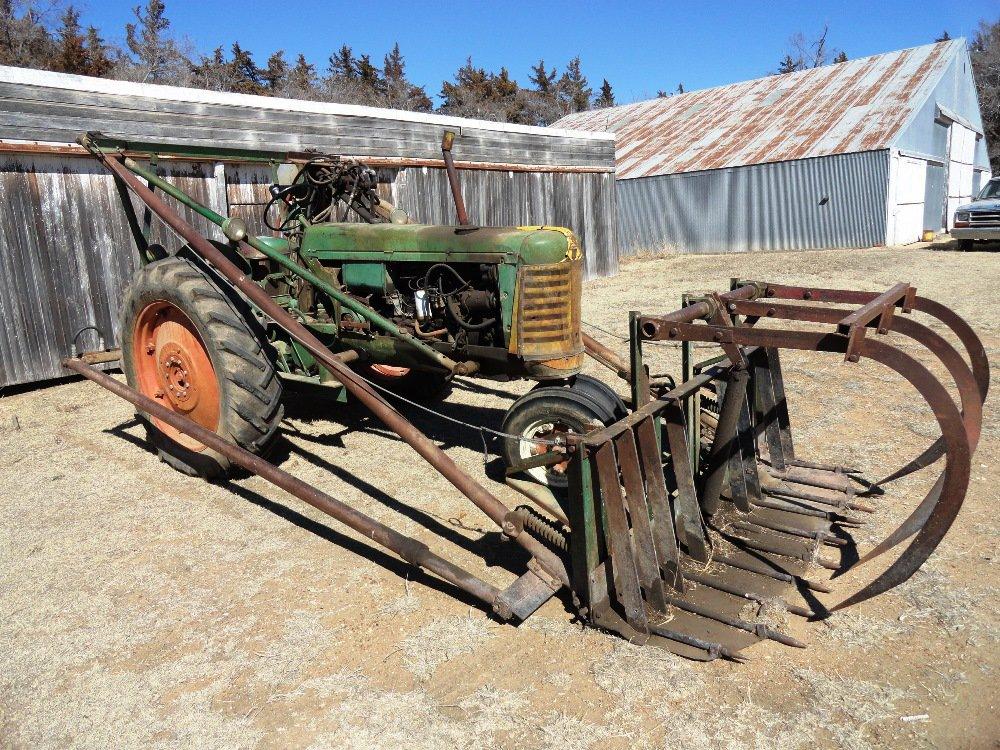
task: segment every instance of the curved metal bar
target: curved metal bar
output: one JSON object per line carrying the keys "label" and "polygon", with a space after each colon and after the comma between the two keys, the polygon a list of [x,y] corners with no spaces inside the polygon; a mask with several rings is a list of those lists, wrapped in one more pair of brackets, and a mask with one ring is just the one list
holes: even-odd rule
{"label": "curved metal bar", "polygon": [[952,331],[962,343],[968,353],[972,365],[971,369],[979,387],[982,400],[985,404],[990,385],[990,366],[984,346],[978,336],[969,324],[960,316],[951,309],[940,303],[924,297],[918,296],[914,299],[913,309],[936,318]]}
{"label": "curved metal bar", "polygon": [[[939,358],[948,370],[958,387],[962,406],[963,419],[972,451],[976,449],[980,437],[983,414],[983,396],[979,383],[965,361],[949,342],[928,327],[908,318],[894,318],[891,329],[912,338],[925,346]],[[880,486],[912,473],[929,465],[938,459],[943,454],[945,449],[943,437],[940,437],[921,454],[907,464],[875,484]]]}
{"label": "curved metal bar", "polygon": [[921,394],[934,411],[946,443],[945,464],[940,499],[931,507],[911,544],[895,562],[875,580],[854,594],[833,607],[831,612],[859,603],[885,592],[904,582],[916,572],[936,548],[953,523],[961,507],[969,483],[971,463],[971,451],[961,415],[946,390],[927,369],[913,358],[892,346],[868,338],[863,344],[862,354],[889,367],[908,380]]}
{"label": "curved metal bar", "polygon": [[[893,330],[899,323],[899,331],[923,343],[945,364],[958,386],[963,407],[962,414],[970,455],[975,452],[981,435],[982,415],[982,403],[973,375],[957,351],[942,337],[923,325],[911,320],[899,318],[894,321]],[[945,475],[941,473],[925,497],[906,520],[892,533],[853,564],[852,568],[866,563],[885,553],[918,531],[926,522],[941,496],[944,487]],[[921,456],[937,452],[934,460],[945,452],[947,447],[943,434]]]}

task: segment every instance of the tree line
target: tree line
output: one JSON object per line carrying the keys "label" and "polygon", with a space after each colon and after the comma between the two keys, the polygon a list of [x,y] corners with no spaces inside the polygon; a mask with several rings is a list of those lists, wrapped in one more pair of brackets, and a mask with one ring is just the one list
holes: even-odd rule
{"label": "tree line", "polygon": [[[94,25],[83,26],[79,10],[72,5],[39,10],[32,0],[0,0],[0,64],[131,81],[193,87],[238,93],[356,104],[428,112],[435,108],[425,88],[408,79],[404,57],[398,43],[380,59],[357,53],[347,43],[331,54],[322,70],[300,53],[290,56],[281,49],[259,64],[251,51],[237,42],[216,48],[208,55],[196,52],[191,44],[173,34],[164,0],[150,0],[133,10],[131,20],[124,26],[124,46],[109,42]],[[440,113],[523,124],[546,125],[568,113],[613,106],[616,102],[611,85],[605,78],[596,93],[583,73],[579,55],[568,62],[562,72],[540,60],[531,70],[529,87],[521,86],[504,67],[497,73],[476,66],[470,56],[451,79],[442,83]]]}
{"label": "tree line", "polygon": [[[239,42],[217,47],[208,55],[196,51],[191,43],[173,33],[164,0],[150,0],[135,9],[123,30],[124,45],[108,41],[94,25],[83,25],[78,8],[53,0],[42,11],[36,0],[0,0],[0,64],[132,81],[193,87],[240,93],[355,104],[428,112],[436,108],[426,89],[408,79],[405,60],[398,43],[380,59],[358,53],[347,43],[332,53],[321,69],[300,53],[291,55],[280,49],[261,62]],[[519,84],[504,66],[497,73],[476,65],[471,57],[441,87],[439,112],[459,116],[544,126],[569,113],[614,106],[616,102],[611,84],[604,78],[596,92],[582,71],[581,59],[577,55],[560,70],[540,59],[531,69],[526,87]],[[991,158],[1000,161],[1000,22],[982,21],[968,44]],[[829,45],[827,26],[813,39],[799,33],[789,39],[787,51],[772,74],[784,74],[847,61],[847,54]],[[659,98],[686,93],[682,82],[673,92],[657,91]],[[950,40],[947,30],[934,41]]]}

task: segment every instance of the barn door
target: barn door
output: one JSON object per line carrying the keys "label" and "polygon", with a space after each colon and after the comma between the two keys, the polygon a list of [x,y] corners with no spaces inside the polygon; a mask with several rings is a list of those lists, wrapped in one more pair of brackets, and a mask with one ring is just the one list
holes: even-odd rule
{"label": "barn door", "polygon": [[957,122],[952,122],[949,128],[949,140],[947,224],[949,231],[953,225],[955,208],[971,201],[973,184],[973,164],[976,141],[976,133]]}

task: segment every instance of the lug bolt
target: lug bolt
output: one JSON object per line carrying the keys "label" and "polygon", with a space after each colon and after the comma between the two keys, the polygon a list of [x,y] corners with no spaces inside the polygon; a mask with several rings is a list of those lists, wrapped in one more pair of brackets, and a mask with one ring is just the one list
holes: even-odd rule
{"label": "lug bolt", "polygon": [[151,355],[155,353],[155,345],[151,342],[147,344],[146,349],[146,353]]}
{"label": "lug bolt", "polygon": [[675,337],[680,334],[679,333],[679,329],[675,328],[671,328],[669,331],[669,336],[674,337]]}
{"label": "lug bolt", "polygon": [[717,342],[721,342],[724,338],[722,333],[720,332],[715,332],[713,335],[713,340]]}
{"label": "lug bolt", "polygon": [[728,310],[731,312],[736,312],[737,307],[735,303],[730,303],[728,306]]}

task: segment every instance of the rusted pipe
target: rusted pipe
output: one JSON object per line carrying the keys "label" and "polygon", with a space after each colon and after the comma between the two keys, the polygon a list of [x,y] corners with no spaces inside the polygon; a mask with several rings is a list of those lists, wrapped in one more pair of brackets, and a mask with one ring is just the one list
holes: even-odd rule
{"label": "rusted pipe", "polygon": [[[116,175],[170,227],[189,243],[193,250],[209,262],[256,306],[304,347],[367,408],[390,429],[397,434],[502,529],[504,520],[509,510],[502,502],[465,472],[443,451],[393,407],[366,382],[345,365],[310,332],[283,309],[259,286],[236,266],[219,250],[167,205],[165,201],[146,187],[136,176],[116,160],[98,151],[94,156]],[[569,587],[568,574],[562,560],[537,540],[526,534],[519,534],[515,539],[554,577]]]}
{"label": "rusted pipe", "polygon": [[421,542],[401,534],[286,472],[258,456],[225,440],[219,435],[95,369],[79,358],[70,358],[62,361],[64,367],[85,377],[131,403],[141,410],[168,424],[221,454],[232,462],[259,476],[348,526],[373,541],[399,555],[403,560],[432,572],[439,577],[493,607],[500,590],[433,553]]}
{"label": "rusted pipe", "polygon": [[455,136],[454,131],[445,131],[442,143],[442,152],[448,179],[455,205],[458,223],[462,226],[468,225],[469,221],[461,191],[457,170],[455,166],[452,154],[452,147]]}
{"label": "rusted pipe", "polygon": [[603,366],[609,369],[625,380],[631,380],[631,368],[621,358],[618,354],[586,333],[582,333],[582,338],[586,354]]}

